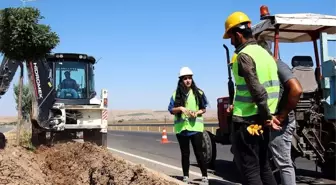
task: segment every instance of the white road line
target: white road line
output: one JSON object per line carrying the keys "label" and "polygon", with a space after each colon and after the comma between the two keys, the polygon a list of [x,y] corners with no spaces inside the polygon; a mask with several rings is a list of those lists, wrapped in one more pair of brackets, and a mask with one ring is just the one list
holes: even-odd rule
{"label": "white road line", "polygon": [[107,133],[107,134],[112,136],[123,137],[125,135],[119,134],[115,134]]}
{"label": "white road line", "polygon": [[[147,158],[143,157],[133,154],[127,152],[112,148],[108,147],[107,148],[107,149],[126,155],[143,160],[160,165],[166,167],[179,171],[181,171],[181,169],[182,168],[167,164],[157,161]],[[224,180],[224,179],[212,176],[209,176],[209,179],[215,179],[226,183],[231,185],[236,184],[229,181]],[[190,174],[200,177],[202,177],[202,174],[193,171],[189,171]]]}
{"label": "white road line", "polygon": [[[179,142],[173,141],[169,141],[167,142],[177,144]],[[161,140],[157,140],[155,141],[161,142]]]}

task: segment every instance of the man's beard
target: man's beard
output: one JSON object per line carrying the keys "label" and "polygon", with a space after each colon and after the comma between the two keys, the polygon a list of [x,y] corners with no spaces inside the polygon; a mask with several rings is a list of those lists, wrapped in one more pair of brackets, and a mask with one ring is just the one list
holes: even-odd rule
{"label": "man's beard", "polygon": [[233,44],[236,49],[237,49],[242,43],[237,36],[236,34],[234,37],[234,44]]}

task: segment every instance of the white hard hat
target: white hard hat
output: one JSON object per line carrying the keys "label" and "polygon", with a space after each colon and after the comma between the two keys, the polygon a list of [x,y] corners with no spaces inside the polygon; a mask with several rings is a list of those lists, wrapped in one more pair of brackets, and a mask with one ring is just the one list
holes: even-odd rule
{"label": "white hard hat", "polygon": [[193,74],[192,70],[188,67],[183,67],[180,69],[179,76],[179,77],[189,75],[193,75]]}

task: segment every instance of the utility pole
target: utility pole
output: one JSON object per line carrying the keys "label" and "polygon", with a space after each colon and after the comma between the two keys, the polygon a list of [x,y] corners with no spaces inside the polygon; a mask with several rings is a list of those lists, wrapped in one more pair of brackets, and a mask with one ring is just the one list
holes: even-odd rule
{"label": "utility pole", "polygon": [[35,1],[37,0],[19,0],[22,2],[22,6],[25,7],[26,3],[26,2],[30,2]]}

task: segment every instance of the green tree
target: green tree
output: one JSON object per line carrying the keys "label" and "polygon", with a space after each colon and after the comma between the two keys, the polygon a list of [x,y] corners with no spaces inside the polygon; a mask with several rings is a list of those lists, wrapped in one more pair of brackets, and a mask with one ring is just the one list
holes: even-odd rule
{"label": "green tree", "polygon": [[46,53],[49,53],[52,49],[56,47],[59,42],[59,37],[55,32],[51,32],[50,26],[38,23],[40,19],[43,19],[44,17],[40,15],[40,11],[38,9],[31,7],[25,7],[21,8],[7,8],[0,10],[0,52],[4,53],[6,57],[19,61],[23,62],[28,61],[35,59],[44,57]]}
{"label": "green tree", "polygon": [[[4,54],[4,58],[5,57],[21,62],[20,67],[19,91],[18,96],[18,107],[22,107],[22,90],[24,69],[23,68],[23,63],[26,62],[27,67],[31,61],[42,58],[54,48],[56,47],[59,42],[59,37],[55,32],[51,32],[50,26],[42,24],[39,24],[39,21],[45,17],[40,15],[40,11],[36,8],[30,7],[21,7],[19,8],[7,8],[0,10],[0,52]],[[22,116],[21,112],[22,108],[18,108],[18,113],[17,140],[16,140],[19,145],[20,137],[20,133]],[[29,79],[32,75],[28,72]]]}
{"label": "green tree", "polygon": [[[32,96],[29,84],[24,84],[22,87],[22,100],[21,105],[22,119],[26,121],[29,121],[30,112],[32,105]],[[19,106],[19,89],[20,91],[19,85],[16,84],[15,83],[13,88],[14,90],[14,97],[17,105],[16,108],[19,112],[18,108],[19,110],[18,104]]]}

